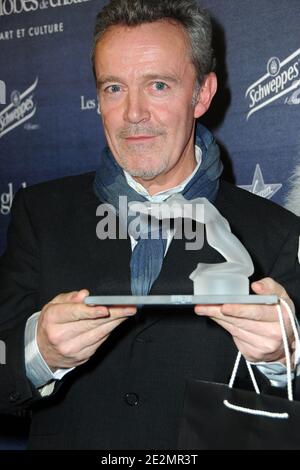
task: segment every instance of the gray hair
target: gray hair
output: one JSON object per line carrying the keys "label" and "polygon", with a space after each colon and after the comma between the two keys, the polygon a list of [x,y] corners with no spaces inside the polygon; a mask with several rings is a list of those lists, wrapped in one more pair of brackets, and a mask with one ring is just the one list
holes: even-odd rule
{"label": "gray hair", "polygon": [[183,27],[189,39],[191,59],[196,69],[198,85],[201,85],[205,76],[215,69],[215,61],[212,46],[212,28],[209,14],[204,10],[200,8],[196,0],[112,0],[98,13],[94,34],[94,40],[92,54],[92,61],[94,66],[95,47],[109,27],[116,25],[135,26],[145,23],[149,23],[161,20],[165,20],[174,21]]}
{"label": "gray hair", "polygon": [[285,199],[284,203],[284,207],[293,212],[297,215],[300,216],[300,164],[298,164],[295,169],[293,173],[293,174],[289,180],[290,186],[289,191]]}

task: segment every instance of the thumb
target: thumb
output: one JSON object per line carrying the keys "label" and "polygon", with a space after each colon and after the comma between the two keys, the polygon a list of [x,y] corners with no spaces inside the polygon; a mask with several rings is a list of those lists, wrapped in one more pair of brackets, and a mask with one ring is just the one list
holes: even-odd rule
{"label": "thumb", "polygon": [[83,290],[73,292],[71,296],[71,302],[79,303],[83,302],[84,298],[89,295],[89,291],[86,289],[81,289]]}
{"label": "thumb", "polygon": [[50,302],[53,303],[68,303],[70,302],[79,303],[83,302],[84,298],[89,295],[89,291],[86,289],[81,289],[83,290],[59,294]]}
{"label": "thumb", "polygon": [[262,295],[276,295],[280,297],[285,298],[287,297],[287,294],[283,286],[282,286],[271,278],[268,277],[252,283],[251,286],[252,290],[257,294]]}

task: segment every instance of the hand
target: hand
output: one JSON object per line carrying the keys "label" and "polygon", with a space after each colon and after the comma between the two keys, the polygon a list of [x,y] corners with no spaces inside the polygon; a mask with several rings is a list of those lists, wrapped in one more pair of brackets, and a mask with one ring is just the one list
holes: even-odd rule
{"label": "hand", "polygon": [[[271,305],[250,305],[234,304],[236,305],[206,306],[199,305],[195,306],[195,314],[201,315],[209,317],[225,329],[231,334],[236,345],[239,350],[248,361],[253,362],[268,362],[279,361],[285,364],[285,355],[284,351],[281,331],[276,307]],[[263,295],[276,295],[287,301],[294,313],[294,306],[285,289],[271,278],[265,278],[252,284],[251,287],[256,294]],[[282,311],[290,348],[294,347],[294,335],[286,309],[283,306]]]}
{"label": "hand", "polygon": [[97,349],[108,337],[112,331],[129,317],[136,313],[136,307],[119,307],[109,308],[102,306],[88,306],[83,303],[84,298],[90,294],[86,289],[80,291],[61,294],[45,305],[39,318],[37,330],[37,341],[40,352],[48,365],[53,370],[60,368],[71,368],[85,363],[94,354]]}

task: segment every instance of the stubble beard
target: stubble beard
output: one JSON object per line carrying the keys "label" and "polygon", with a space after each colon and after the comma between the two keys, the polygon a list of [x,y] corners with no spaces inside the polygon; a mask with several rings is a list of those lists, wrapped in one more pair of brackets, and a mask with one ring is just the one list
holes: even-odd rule
{"label": "stubble beard", "polygon": [[[168,163],[168,157],[166,154],[162,154],[160,150],[161,144],[153,143],[151,142],[146,144],[145,143],[137,144],[130,149],[127,148],[120,151],[119,156],[119,163],[122,168],[133,177],[149,180],[153,179],[163,173],[167,169]],[[166,132],[160,128],[159,129],[147,128],[143,127],[142,129],[132,129],[129,133],[127,129],[118,135],[119,139],[121,138],[120,147],[123,145],[123,138],[129,135],[137,135],[145,133],[146,134],[160,136],[164,142],[166,138]],[[138,160],[138,164],[134,164],[134,160]],[[157,162],[151,164],[153,161]]]}
{"label": "stubble beard", "polygon": [[[128,173],[133,177],[142,178],[140,179],[149,180],[153,179],[161,174],[165,171],[167,167],[168,159],[164,156],[160,156],[157,164],[153,167],[147,168],[148,167],[141,168],[143,167],[136,168],[132,165],[131,158],[121,153],[120,158],[120,166]],[[142,157],[144,161],[146,159]],[[145,161],[145,166],[147,163]]]}

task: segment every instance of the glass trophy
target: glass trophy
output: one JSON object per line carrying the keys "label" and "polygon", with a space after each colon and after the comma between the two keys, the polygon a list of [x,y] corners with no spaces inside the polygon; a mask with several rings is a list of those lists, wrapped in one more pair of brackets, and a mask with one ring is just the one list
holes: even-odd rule
{"label": "glass trophy", "polygon": [[[170,224],[166,223],[173,219],[175,228],[177,220],[194,220],[205,230],[207,243],[222,255],[225,261],[212,264],[199,262],[189,277],[193,283],[194,295],[166,295],[126,296],[93,296],[85,298],[85,303],[91,305],[191,305],[200,304],[204,305],[229,303],[254,304],[274,304],[278,303],[278,297],[274,295],[262,296],[249,294],[249,278],[254,272],[252,260],[247,250],[232,232],[228,222],[213,205],[205,198],[198,198],[191,200],[187,200],[181,195],[173,195],[166,201],[160,204],[148,202],[129,202],[129,215],[138,213],[142,220],[147,220],[147,233],[149,233],[149,215],[151,224],[153,224],[153,233],[158,233],[157,224],[161,224],[163,236],[167,236],[165,232],[169,230]],[[186,249],[196,249],[192,243],[187,243]],[[197,248],[201,249],[202,245]]]}

